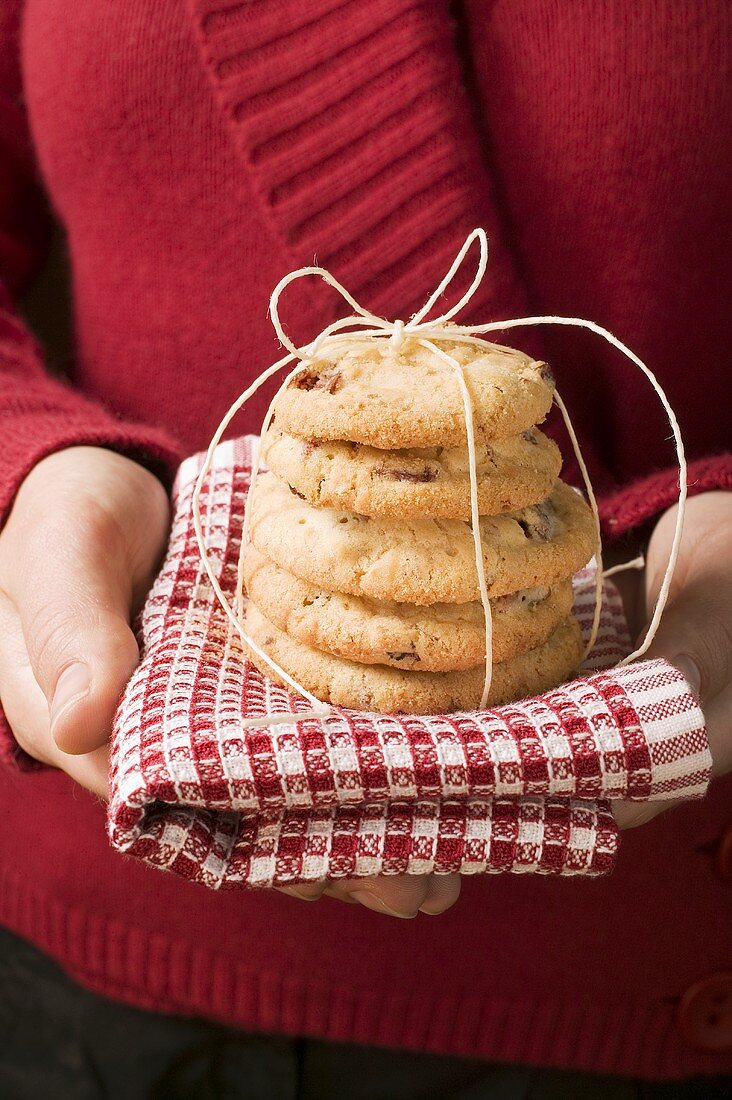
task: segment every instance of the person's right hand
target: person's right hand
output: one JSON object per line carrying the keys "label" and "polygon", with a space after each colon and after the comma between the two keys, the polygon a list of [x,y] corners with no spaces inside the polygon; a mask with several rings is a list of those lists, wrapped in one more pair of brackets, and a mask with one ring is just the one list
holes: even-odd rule
{"label": "person's right hand", "polygon": [[[72,447],[43,459],[23,482],[0,540],[0,702],[18,743],[32,758],[59,768],[87,789],[107,798],[109,732],[118,700],[139,659],[138,646],[128,623],[144,599],[166,545],[169,522],[169,505],[163,486],[151,473],[132,461],[102,448]],[[456,902],[460,889],[459,875],[439,876],[389,876],[306,884],[283,891],[302,899],[315,900],[323,894],[397,917],[442,912]]]}
{"label": "person's right hand", "polygon": [[34,759],[62,769],[81,785],[105,798],[107,794],[108,742],[114,712],[120,696],[140,657],[130,618],[145,597],[167,542],[170,506],[161,481],[136,462],[99,447],[72,447],[43,458],[23,481],[0,539],[0,703],[19,745]]}

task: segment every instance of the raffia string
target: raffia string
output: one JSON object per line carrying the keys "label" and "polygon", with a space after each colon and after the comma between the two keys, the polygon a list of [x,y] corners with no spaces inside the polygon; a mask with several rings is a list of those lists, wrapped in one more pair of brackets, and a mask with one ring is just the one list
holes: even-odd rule
{"label": "raffia string", "polygon": [[[231,405],[213,436],[195,487],[192,501],[194,528],[202,560],[217,600],[245,644],[291,688],[312,704],[312,711],[277,713],[242,720],[245,727],[280,724],[308,718],[322,719],[334,713],[286,672],[249,636],[244,627],[243,580],[242,565],[248,539],[250,503],[259,472],[261,446],[255,458],[246,504],[239,561],[236,606],[232,607],[223,592],[210,561],[201,513],[201,493],[213,462],[214,452],[233,418],[259,388],[275,374],[294,362],[271,402],[263,421],[260,439],[266,437],[278,397],[307,363],[345,343],[350,346],[381,340],[397,351],[408,337],[435,355],[455,375],[464,410],[469,466],[471,515],[470,525],[474,542],[476,571],[485,619],[485,676],[480,708],[485,709],[492,680],[492,616],[486,581],[480,527],[474,410],[464,367],[442,347],[443,343],[462,343],[501,351],[505,349],[481,339],[479,334],[525,326],[560,325],[584,328],[602,337],[640,369],[656,391],[672,429],[679,469],[678,511],[669,559],[647,632],[640,646],[619,664],[626,664],[645,654],[652,642],[667,602],[681,542],[687,487],[686,461],[678,421],[662,387],[647,365],[608,330],[583,318],[555,316],[534,316],[467,326],[451,323],[479,288],[487,269],[488,243],[484,229],[477,228],[470,233],[443,279],[422,307],[409,321],[388,321],[363,308],[329,271],[318,266],[304,267],[284,276],[270,297],[270,316],[278,338],[289,353],[266,369]],[[308,345],[298,348],[285,332],[279,314],[279,298],[289,284],[314,275],[335,289],[355,312],[328,325]],[[583,479],[594,520],[596,535],[595,603],[593,621],[584,656],[593,649],[599,628],[603,576],[599,513],[587,467],[566,406],[555,389],[554,399],[566,426]],[[478,265],[469,287],[454,306],[430,320],[424,320],[450,286],[475,241],[479,248]]]}

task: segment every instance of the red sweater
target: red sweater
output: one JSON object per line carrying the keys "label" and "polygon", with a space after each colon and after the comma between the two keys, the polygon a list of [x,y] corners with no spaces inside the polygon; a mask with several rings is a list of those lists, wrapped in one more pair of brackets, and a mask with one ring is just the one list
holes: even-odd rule
{"label": "red sweater", "polygon": [[[483,224],[492,239],[491,273],[470,315],[486,319],[531,311],[577,313],[608,326],[655,367],[676,409],[692,458],[694,488],[732,487],[732,461],[718,455],[730,441],[727,376],[729,277],[722,244],[729,177],[721,152],[730,145],[725,64],[732,8],[718,0],[583,0],[570,6],[558,0],[309,0],[193,1],[5,0],[0,13],[0,247],[8,294],[0,320],[1,508],[5,514],[22,477],[44,454],[79,442],[115,447],[162,468],[204,444],[228,401],[277,354],[266,311],[269,290],[284,272],[318,257],[372,310],[404,318],[434,286],[469,229]],[[608,881],[467,880],[459,904],[445,916],[400,923],[329,901],[307,906],[275,893],[216,895],[121,858],[107,848],[103,806],[56,771],[23,772],[0,766],[0,920],[57,958],[79,981],[114,998],[158,1010],[203,1015],[234,1026],[648,1076],[732,1070],[731,1050],[703,1050],[704,997],[689,987],[712,972],[731,968],[726,883],[716,870],[719,839],[731,825],[728,786],[625,837],[617,871]],[[608,530],[628,530],[672,502],[676,488],[668,432],[648,384],[614,353],[586,334],[550,330],[542,339],[590,453]],[[10,302],[37,269],[46,222],[36,172],[65,227],[73,272],[75,347],[69,385],[51,380]],[[318,288],[292,291],[284,311],[302,340],[320,329],[340,303]],[[256,430],[263,400],[242,418],[237,430]]]}

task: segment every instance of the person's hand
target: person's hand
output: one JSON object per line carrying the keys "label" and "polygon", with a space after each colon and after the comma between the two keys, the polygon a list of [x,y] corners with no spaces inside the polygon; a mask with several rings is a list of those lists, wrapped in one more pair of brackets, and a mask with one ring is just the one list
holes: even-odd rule
{"label": "person's hand", "polygon": [[18,743],[32,758],[62,769],[83,786],[101,796],[107,796],[108,742],[112,720],[120,696],[140,657],[129,619],[143,600],[166,545],[169,521],[168,497],[158,478],[136,463],[111,451],[93,447],[73,447],[51,455],[38,463],[22,484],[0,538],[0,702]]}
{"label": "person's hand", "polygon": [[[708,492],[688,500],[681,551],[671,591],[671,598],[647,657],[666,657],[681,670],[700,699],[704,711],[716,776],[732,770],[732,493]],[[668,561],[677,510],[673,507],[658,521],[647,550],[645,573],[625,573],[618,578],[631,624],[637,634],[650,619]],[[401,914],[413,914],[420,908],[419,899],[429,890],[423,911],[438,913],[452,906],[459,896],[460,876],[410,878],[404,877],[374,879],[367,886],[373,892],[370,907],[384,911],[387,904],[401,907]],[[621,829],[645,823],[676,803],[619,801],[612,806]],[[356,881],[324,890],[335,897],[363,887]],[[323,893],[323,885],[291,888],[302,896],[317,898]]]}
{"label": "person's hand", "polygon": [[[167,543],[169,508],[166,493],[157,478],[134,462],[102,448],[74,447],[54,454],[41,461],[22,483],[6,525],[0,535],[0,702],[19,745],[34,759],[59,768],[92,792],[107,798],[108,742],[112,720],[120,696],[139,659],[137,643],[128,623],[144,599]],[[396,916],[440,912],[452,905],[460,892],[459,876],[392,876],[288,888],[285,892],[311,901],[324,894]]]}
{"label": "person's hand", "polygon": [[[669,603],[661,619],[658,632],[647,654],[648,658],[664,656],[683,672],[701,703],[706,721],[715,776],[732,771],[732,492],[705,492],[687,501],[683,538]],[[650,618],[667,564],[677,510],[675,506],[661,517],[652,535],[647,553],[645,575],[638,577],[634,592],[631,577],[623,576],[624,599],[632,625],[639,627]],[[637,803],[620,802],[613,805],[618,823],[625,828],[644,823],[674,804],[670,802]]]}

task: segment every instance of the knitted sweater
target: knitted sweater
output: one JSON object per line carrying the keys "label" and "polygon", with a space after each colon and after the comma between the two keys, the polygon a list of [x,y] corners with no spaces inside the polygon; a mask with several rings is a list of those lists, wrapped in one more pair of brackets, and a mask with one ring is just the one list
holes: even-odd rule
{"label": "knitted sweater", "polygon": [[[474,320],[556,312],[590,317],[614,331],[656,369],[679,416],[690,456],[692,489],[732,488],[726,367],[729,268],[724,252],[729,126],[725,64],[731,9],[719,0],[606,0],[565,5],[558,0],[310,0],[189,0],[25,0],[7,0],[0,12],[0,252],[4,281],[0,328],[0,513],[5,516],[22,477],[44,454],[78,442],[113,447],[163,471],[205,444],[224,407],[277,353],[265,310],[270,289],[285,271],[318,258],[372,311],[405,318],[425,299],[471,227],[483,225],[492,238],[491,274],[469,312]],[[729,786],[626,837],[616,873],[608,881],[470,880],[457,906],[444,916],[401,923],[328,901],[306,906],[279,894],[217,895],[113,855],[105,840],[103,807],[56,771],[21,772],[0,765],[0,920],[50,953],[79,981],[114,998],[157,1010],[207,1016],[238,1027],[653,1077],[730,1070],[732,1043],[712,1051],[706,1028],[693,1026],[693,983],[731,964],[720,838],[729,825]],[[541,337],[589,456],[608,534],[637,528],[673,501],[677,484],[667,426],[646,381],[610,349],[585,333],[549,330]],[[41,263],[47,226],[45,190],[67,235],[73,278],[75,340],[68,380],[51,379],[14,303]],[[296,338],[306,340],[332,318],[340,303],[326,288],[295,288],[286,307]],[[266,394],[249,406],[236,430],[257,430]],[[536,337],[510,337],[530,350]]]}

